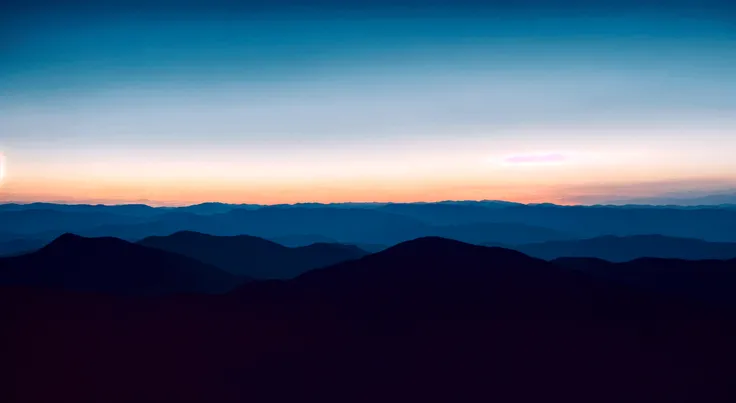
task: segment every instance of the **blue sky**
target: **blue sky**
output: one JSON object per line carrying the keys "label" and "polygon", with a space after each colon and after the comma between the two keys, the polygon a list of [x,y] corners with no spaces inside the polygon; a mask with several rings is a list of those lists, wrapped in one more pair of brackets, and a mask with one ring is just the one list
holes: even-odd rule
{"label": "blue sky", "polygon": [[[0,197],[7,199],[133,200],[143,198],[182,203],[210,200],[264,202],[502,198],[524,201],[571,201],[593,193],[634,196],[664,190],[724,188],[734,185],[736,165],[728,150],[736,149],[736,17],[726,2],[609,2],[592,9],[583,2],[521,2],[516,8],[505,2],[428,2],[370,3],[308,2],[224,2],[201,2],[106,3],[106,7],[83,2],[7,6],[0,57],[0,151],[6,155],[7,169]],[[555,154],[555,164],[529,164]]]}

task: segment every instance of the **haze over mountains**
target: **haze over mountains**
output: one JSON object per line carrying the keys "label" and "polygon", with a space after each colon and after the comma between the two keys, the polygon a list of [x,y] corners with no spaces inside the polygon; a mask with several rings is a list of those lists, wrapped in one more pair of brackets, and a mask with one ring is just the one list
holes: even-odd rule
{"label": "haze over mountains", "polygon": [[694,197],[672,196],[667,197],[663,196],[657,197],[651,197],[624,199],[610,201],[609,204],[618,205],[651,205],[690,206],[702,206],[709,205],[718,206],[726,208],[736,208],[736,192],[714,194]]}
{"label": "haze over mountains", "polygon": [[736,242],[736,210],[710,206],[693,207],[524,205],[515,203],[487,201],[401,204],[315,204],[271,206],[209,204],[177,208],[157,208],[141,205],[119,206],[73,206],[50,204],[0,205],[0,222],[4,223],[0,235],[0,252],[6,255],[26,251],[28,247],[52,240],[66,232],[92,237],[111,236],[134,242],[149,236],[166,236],[181,231],[191,231],[220,236],[248,235],[283,241],[290,246],[305,246],[304,237],[309,237],[318,242],[388,246],[423,236],[439,236],[477,244],[495,243],[513,245],[608,236],[656,235],[698,239],[713,242]]}

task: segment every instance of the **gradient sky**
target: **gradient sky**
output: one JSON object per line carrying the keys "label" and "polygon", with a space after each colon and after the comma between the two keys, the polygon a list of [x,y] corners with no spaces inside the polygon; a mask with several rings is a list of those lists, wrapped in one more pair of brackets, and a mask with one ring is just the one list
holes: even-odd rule
{"label": "gradient sky", "polygon": [[141,200],[184,204],[208,201],[267,203],[310,201],[426,201],[450,199],[496,199],[574,203],[578,201],[690,191],[709,192],[736,187],[736,12],[729,2],[711,1],[450,1],[223,1],[25,1],[0,2],[0,151],[6,158],[0,200],[32,201],[41,200],[125,202]]}

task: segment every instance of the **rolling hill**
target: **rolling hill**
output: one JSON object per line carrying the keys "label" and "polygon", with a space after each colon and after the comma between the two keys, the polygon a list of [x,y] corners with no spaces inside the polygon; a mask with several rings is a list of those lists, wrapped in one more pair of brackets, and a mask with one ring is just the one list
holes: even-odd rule
{"label": "rolling hill", "polygon": [[614,262],[623,262],[646,257],[696,260],[719,259],[731,259],[736,258],[736,243],[718,242],[709,242],[697,239],[670,237],[659,235],[640,235],[627,237],[607,236],[578,240],[554,241],[522,245],[508,246],[526,254],[548,260],[565,257],[592,257]]}
{"label": "rolling hill", "polygon": [[85,238],[71,234],[64,234],[38,251],[19,256],[0,258],[0,284],[5,285],[40,287],[56,289],[138,295],[162,295],[176,293],[217,293],[224,292],[245,280],[214,267],[187,257],[130,243],[116,238]]}
{"label": "rolling hill", "polygon": [[[733,312],[718,304],[645,287],[622,284],[578,268],[563,267],[510,250],[477,246],[440,238],[424,238],[400,244],[378,253],[303,274],[294,279],[249,282],[224,295],[198,295],[133,298],[31,289],[0,289],[0,305],[8,349],[0,363],[0,369],[14,375],[10,387],[0,390],[4,401],[263,401],[314,400],[324,402],[403,400],[441,401],[476,400],[515,402],[554,400],[570,402],[639,402],[729,401],[732,397],[735,325]],[[644,269],[665,265],[657,274],[661,283],[680,270],[666,262],[639,261]],[[705,261],[691,267],[707,271],[713,262]],[[143,246],[126,244],[130,252]],[[63,243],[80,241],[67,237]],[[59,250],[54,257],[66,258]]]}
{"label": "rolling hill", "polygon": [[318,243],[300,247],[290,248],[261,238],[243,235],[235,236],[217,236],[185,231],[162,237],[149,237],[137,242],[141,245],[184,255],[215,266],[234,274],[263,279],[291,278],[312,269],[327,266],[344,261],[360,258],[368,253],[354,246],[329,243]]}

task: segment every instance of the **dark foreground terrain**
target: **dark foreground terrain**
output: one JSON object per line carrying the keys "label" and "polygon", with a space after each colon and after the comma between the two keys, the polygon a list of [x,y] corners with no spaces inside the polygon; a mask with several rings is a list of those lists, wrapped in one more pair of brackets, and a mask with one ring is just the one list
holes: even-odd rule
{"label": "dark foreground terrain", "polygon": [[476,246],[438,238],[425,238],[400,244],[382,252],[306,273],[292,280],[248,282],[223,295],[182,294],[151,296],[117,295],[23,286],[5,286],[0,292],[4,339],[2,401],[109,402],[150,401],[293,401],[376,402],[382,401],[613,402],[733,402],[736,329],[730,304],[717,300],[697,298],[698,294],[610,280],[610,276],[589,275],[588,264],[563,265],[535,259],[511,250]]}

